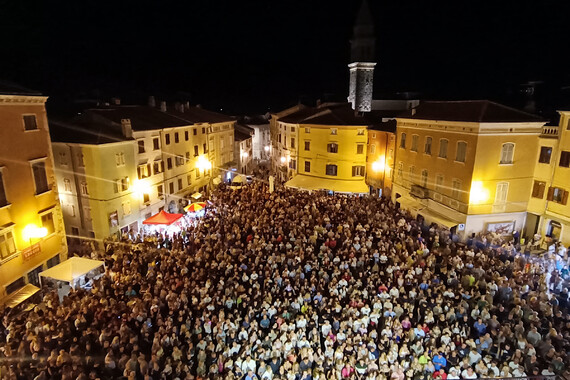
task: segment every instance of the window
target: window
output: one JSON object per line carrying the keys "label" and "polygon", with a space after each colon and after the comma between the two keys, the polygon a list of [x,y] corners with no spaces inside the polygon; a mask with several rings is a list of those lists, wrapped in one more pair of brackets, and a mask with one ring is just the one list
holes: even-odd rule
{"label": "window", "polygon": [[[76,216],[75,205],[71,204],[69,204],[68,207],[68,212],[71,217],[75,217]],[[73,233],[71,234],[76,235],[78,234],[73,234]]]}
{"label": "window", "polygon": [[278,136],[278,142],[281,143],[282,141],[282,137],[281,132]]}
{"label": "window", "polygon": [[175,163],[177,167],[180,166],[184,165],[185,161],[184,157],[182,156],[177,155],[175,158]]}
{"label": "window", "polygon": [[559,166],[564,167],[570,167],[570,152],[566,151],[562,151],[561,154],[559,164]]}
{"label": "window", "polygon": [[165,136],[165,141],[166,145],[169,145],[170,143],[170,134],[166,133]]}
{"label": "window", "polygon": [[64,152],[59,152],[59,161],[60,165],[65,166],[67,166],[67,160],[66,153]]}
{"label": "window", "polygon": [[467,143],[462,141],[461,141],[457,143],[457,145],[456,156],[455,161],[460,162],[465,162],[466,155],[466,151]]}
{"label": "window", "polygon": [[147,193],[143,193],[143,203],[149,203],[150,201],[150,195]]}
{"label": "window", "polygon": [[398,169],[397,174],[399,178],[400,176],[400,179],[403,175],[403,169],[404,165],[403,162],[399,162],[398,165]]}
{"label": "window", "polygon": [[362,144],[357,144],[357,152],[355,153],[359,154],[363,154],[364,152],[364,145]]}
{"label": "window", "polygon": [[175,143],[179,143],[179,134],[180,133],[176,132],[174,134],[174,141]]}
{"label": "window", "polygon": [[550,187],[548,191],[547,198],[547,200],[552,201],[565,205],[567,204],[568,196],[568,192],[561,188],[555,187]]}
{"label": "window", "polygon": [[130,215],[131,213],[131,206],[130,201],[125,201],[127,202],[123,202],[122,205],[123,215],[126,216]]}
{"label": "window", "polygon": [[338,131],[338,129],[336,128],[331,128],[331,135],[337,135]]}
{"label": "window", "polygon": [[16,253],[17,251],[14,238],[13,232],[10,230],[0,232],[0,259],[4,259]]}
{"label": "window", "polygon": [[304,149],[306,151],[310,151],[310,141],[305,141],[304,146],[305,144]]}
{"label": "window", "polygon": [[120,152],[115,154],[116,158],[116,166],[121,166],[125,165],[125,156],[123,152]]}
{"label": "window", "polygon": [[376,145],[375,144],[371,144],[373,145],[370,145],[370,153],[373,154],[374,154],[376,149]]}
{"label": "window", "polygon": [[192,182],[191,178],[191,174],[188,174],[187,177],[187,182],[188,186],[190,186]]}
{"label": "window", "polygon": [[400,148],[404,148],[405,150],[406,146],[406,133],[401,133]]}
{"label": "window", "polygon": [[1,170],[0,173],[0,207],[2,207],[8,205],[3,178],[3,174]]}
{"label": "window", "polygon": [[365,172],[364,166],[352,166],[352,176],[355,177],[360,177],[364,176]]}
{"label": "window", "polygon": [[25,282],[24,277],[20,277],[19,279],[6,286],[5,290],[6,294],[10,294],[20,289],[25,286]]}
{"label": "window", "polygon": [[204,154],[208,153],[208,151],[207,144],[205,143],[203,143],[203,150]]}
{"label": "window", "polygon": [[109,223],[110,227],[118,227],[119,221],[118,217],[118,213],[116,210],[110,213],[109,214]]}
{"label": "window", "polygon": [[35,182],[36,194],[40,194],[48,191],[49,189],[45,167],[45,162],[37,162],[32,164],[33,177]]}
{"label": "window", "polygon": [[409,171],[409,181],[412,182],[414,180],[415,176],[415,166],[410,166]]}
{"label": "window", "polygon": [[512,164],[513,162],[514,148],[515,144],[513,143],[506,143],[502,145],[501,153],[500,164]]}
{"label": "window", "polygon": [[[63,189],[64,192],[72,192],[71,183],[70,179],[66,178],[64,178],[63,181],[64,188]],[[1,172],[0,175],[1,177]]]}
{"label": "window", "polygon": [[290,139],[291,141],[290,140],[291,149],[295,149],[295,138],[291,137]]}
{"label": "window", "polygon": [[437,175],[436,177],[436,181],[435,190],[439,192],[443,191],[442,190],[444,178],[443,175]]}
{"label": "window", "polygon": [[78,155],[77,153],[78,165],[80,167],[85,167],[84,158],[84,157],[83,153],[79,153]]}
{"label": "window", "polygon": [[502,205],[506,204],[507,200],[508,192],[508,188],[509,184],[506,182],[501,182],[497,184],[495,198],[494,204],[497,205]]}
{"label": "window", "polygon": [[85,220],[90,220],[92,219],[91,214],[91,208],[89,207],[84,207],[84,216]]}
{"label": "window", "polygon": [[164,190],[163,185],[158,185],[157,187],[157,191],[158,197],[162,197],[164,194]]}
{"label": "window", "polygon": [[153,138],[153,150],[157,150],[161,147],[160,146],[159,138]]}
{"label": "window", "polygon": [[187,131],[184,131],[185,139],[185,141],[188,141],[189,139],[189,131],[185,130]]}
{"label": "window", "polygon": [[335,176],[337,175],[337,165],[331,164],[327,164],[326,167],[326,175]]}
{"label": "window", "polygon": [[82,181],[81,184],[81,194],[84,195],[89,195],[87,182],[86,181]]}
{"label": "window", "polygon": [[332,153],[338,153],[338,144],[336,143],[330,143],[328,144],[327,145],[327,152]]}
{"label": "window", "polygon": [[51,234],[55,233],[55,228],[53,218],[53,212],[49,212],[41,216],[42,226],[44,229],[45,227],[47,231],[47,235],[51,235]]}
{"label": "window", "polygon": [[358,135],[360,136],[365,134],[364,131],[366,130],[362,129],[358,129],[357,134]]}
{"label": "window", "polygon": [[304,166],[304,171],[308,173],[309,171],[310,173],[311,166],[311,162],[309,161],[305,161]]}
{"label": "window", "polygon": [[148,173],[147,164],[139,164],[137,168],[137,173],[138,179],[140,179],[148,177],[150,175],[149,171]]}
{"label": "window", "polygon": [[426,137],[426,139],[424,149],[424,153],[427,154],[431,155],[432,154],[431,150],[432,144],[432,137]]}
{"label": "window", "polygon": [[458,199],[460,198],[461,188],[461,181],[456,179],[454,179],[452,183],[452,197],[456,199]]}
{"label": "window", "polygon": [[439,153],[438,157],[443,158],[447,158],[448,140],[446,139],[440,139],[439,148]]}
{"label": "window", "polygon": [[532,197],[541,199],[543,198],[546,184],[546,182],[540,181],[536,181],[535,179],[533,186],[532,193]]}
{"label": "window", "polygon": [[175,190],[174,192],[174,182],[170,182],[169,185],[169,194],[174,194]]}
{"label": "window", "polygon": [[36,130],[38,129],[36,117],[35,115],[24,115],[23,117],[25,130],[28,131],[32,130]]}
{"label": "window", "polygon": [[199,154],[199,147],[200,146],[196,145],[194,147],[194,157],[197,157]]}
{"label": "window", "polygon": [[295,170],[296,170],[296,161],[295,159],[291,159],[289,162],[289,168]]}
{"label": "window", "polygon": [[172,161],[172,157],[168,157],[167,160],[167,169],[172,169],[173,166]]}
{"label": "window", "polygon": [[153,170],[154,174],[158,174],[163,172],[164,170],[164,162],[161,160],[155,160],[153,163]]}
{"label": "window", "polygon": [[305,127],[305,133],[310,133],[310,129],[311,130],[309,127]]}
{"label": "window", "polygon": [[145,153],[145,147],[144,140],[138,140],[138,151],[139,155],[141,153]]}
{"label": "window", "polygon": [[206,132],[205,127],[202,127],[202,134],[205,134]]}
{"label": "window", "polygon": [[295,132],[295,127],[293,126],[291,126],[291,132]]}
{"label": "window", "polygon": [[421,173],[421,186],[423,187],[427,187],[428,179],[428,172],[425,168]]}
{"label": "window", "polygon": [[121,191],[127,191],[129,188],[129,178],[128,176],[121,178]]}
{"label": "window", "polygon": [[548,164],[550,163],[552,151],[552,147],[548,147],[545,146],[541,147],[539,159],[539,163],[543,163]]}
{"label": "window", "polygon": [[178,189],[179,191],[182,190],[183,186],[183,183],[182,178],[178,178],[177,183],[178,181]]}
{"label": "window", "polygon": [[412,135],[412,140],[411,151],[416,152],[418,151],[418,146],[419,136],[417,135]]}

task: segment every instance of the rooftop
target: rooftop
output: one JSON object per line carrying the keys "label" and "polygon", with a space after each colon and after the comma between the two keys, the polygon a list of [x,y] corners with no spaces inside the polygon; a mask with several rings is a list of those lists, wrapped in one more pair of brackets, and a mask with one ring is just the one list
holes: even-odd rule
{"label": "rooftop", "polygon": [[487,123],[516,122],[546,122],[541,117],[513,108],[487,100],[469,100],[465,101],[429,101],[421,102],[419,106],[412,111],[400,115],[400,118],[413,119],[434,120]]}
{"label": "rooftop", "polygon": [[12,82],[0,80],[0,95],[19,95],[38,96],[43,95],[38,91],[32,90],[24,87]]}
{"label": "rooftop", "polygon": [[51,119],[49,121],[50,135],[52,142],[75,143],[80,144],[97,145],[113,143],[131,140],[122,135],[120,127],[115,126],[92,120],[88,120],[80,118],[72,120],[68,122]]}
{"label": "rooftop", "polygon": [[317,108],[309,107],[305,108],[284,117],[280,118],[280,121],[288,123],[301,124],[324,125],[342,125],[353,126],[358,125],[367,126],[375,123],[367,117],[356,115],[349,103],[341,105],[327,106],[315,107]]}

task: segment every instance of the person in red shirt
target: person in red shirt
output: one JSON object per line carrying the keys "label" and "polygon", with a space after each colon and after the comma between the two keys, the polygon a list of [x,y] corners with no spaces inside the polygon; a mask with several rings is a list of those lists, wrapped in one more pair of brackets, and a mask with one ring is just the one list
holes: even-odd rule
{"label": "person in red shirt", "polygon": [[447,375],[442,368],[438,371],[435,371],[433,374],[433,379],[440,379],[445,380],[447,379]]}

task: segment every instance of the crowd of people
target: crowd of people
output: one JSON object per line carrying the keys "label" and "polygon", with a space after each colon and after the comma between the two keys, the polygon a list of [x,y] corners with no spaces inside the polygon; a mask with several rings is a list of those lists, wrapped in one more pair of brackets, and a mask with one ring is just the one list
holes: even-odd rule
{"label": "crowd of people", "polygon": [[[5,311],[0,314],[0,379],[71,380],[102,379],[156,380],[217,379],[321,380],[326,379],[467,379],[565,375],[570,367],[570,322],[568,290],[555,262],[519,253],[515,242],[505,242],[497,248],[454,242],[447,231],[434,225],[426,230],[387,199],[314,193],[281,188],[270,194],[264,184],[255,183],[233,191],[222,185],[212,194],[206,214],[195,224],[172,236],[153,234],[106,241],[103,249],[92,254],[106,262],[106,273],[88,290],[73,290],[60,301],[56,292],[45,289],[43,301],[31,311],[14,316]],[[568,267],[567,251],[558,260]]]}

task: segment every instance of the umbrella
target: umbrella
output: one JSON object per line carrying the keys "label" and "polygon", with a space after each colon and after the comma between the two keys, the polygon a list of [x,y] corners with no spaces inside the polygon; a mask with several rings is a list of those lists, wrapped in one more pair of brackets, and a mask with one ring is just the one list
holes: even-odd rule
{"label": "umbrella", "polygon": [[194,212],[199,211],[205,208],[206,208],[206,203],[202,202],[198,202],[196,203],[192,203],[185,207],[184,210],[187,212]]}

